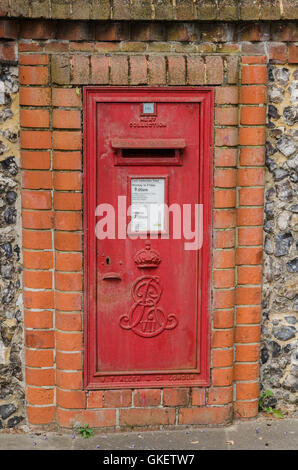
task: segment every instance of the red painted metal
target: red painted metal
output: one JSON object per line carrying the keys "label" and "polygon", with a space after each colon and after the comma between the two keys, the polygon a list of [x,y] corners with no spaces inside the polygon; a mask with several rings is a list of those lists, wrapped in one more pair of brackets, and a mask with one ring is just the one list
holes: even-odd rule
{"label": "red painted metal", "polygon": [[134,139],[136,138],[131,139],[127,138],[128,139],[122,139],[116,138],[111,140],[112,148],[131,149],[176,149],[180,149],[185,148],[185,139]]}
{"label": "red painted metal", "polygon": [[[85,294],[85,387],[89,389],[179,386],[205,386],[209,384],[209,335],[211,206],[212,202],[212,136],[213,90],[209,88],[183,87],[160,88],[130,87],[86,87],[84,91],[84,208]],[[185,239],[173,239],[173,221],[149,240],[148,232],[138,239],[116,234],[121,224],[118,208],[118,196],[126,196],[130,199],[131,181],[141,179],[163,179],[167,204],[192,204],[192,214],[194,218],[194,204],[204,204],[203,218],[204,230],[202,249],[196,250],[184,250]],[[115,239],[98,240],[95,235],[96,222],[95,208],[102,203],[112,204],[116,212]],[[142,103],[154,103],[154,116],[142,113]],[[124,161],[119,162],[115,156],[118,150],[138,151],[137,155],[117,156]],[[157,149],[163,153],[151,155]],[[130,221],[125,216],[125,226]],[[173,148],[179,155],[172,155]]]}

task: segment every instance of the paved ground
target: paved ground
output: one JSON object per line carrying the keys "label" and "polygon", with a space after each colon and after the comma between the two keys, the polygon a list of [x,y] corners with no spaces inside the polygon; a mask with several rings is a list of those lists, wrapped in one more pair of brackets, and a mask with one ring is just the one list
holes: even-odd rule
{"label": "paved ground", "polygon": [[121,433],[104,433],[97,430],[92,438],[83,439],[78,433],[68,432],[63,433],[55,432],[46,432],[8,433],[1,430],[0,435],[0,450],[96,450],[107,451],[116,450],[129,451],[133,454],[133,450],[270,450],[298,450],[298,418],[271,419],[262,417],[253,420],[236,422],[231,426],[220,428],[214,428],[204,427],[179,430],[173,430]]}

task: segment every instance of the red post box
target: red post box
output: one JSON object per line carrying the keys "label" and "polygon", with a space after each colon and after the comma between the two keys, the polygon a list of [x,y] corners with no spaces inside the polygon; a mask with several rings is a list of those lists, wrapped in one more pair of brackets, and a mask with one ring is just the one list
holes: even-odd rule
{"label": "red post box", "polygon": [[213,95],[211,89],[188,88],[142,88],[86,87],[84,96],[85,148],[84,167],[85,281],[85,386],[90,389],[178,386],[207,386],[209,379],[209,323],[210,281],[211,185],[212,171],[211,160]]}

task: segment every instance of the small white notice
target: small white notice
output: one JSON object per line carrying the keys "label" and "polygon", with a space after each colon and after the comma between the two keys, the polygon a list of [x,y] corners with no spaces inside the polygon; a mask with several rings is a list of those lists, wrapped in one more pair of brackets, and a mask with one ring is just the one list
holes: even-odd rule
{"label": "small white notice", "polygon": [[165,216],[164,212],[165,196],[165,178],[131,178],[131,221],[130,230],[133,232],[160,232],[165,230],[164,223]]}

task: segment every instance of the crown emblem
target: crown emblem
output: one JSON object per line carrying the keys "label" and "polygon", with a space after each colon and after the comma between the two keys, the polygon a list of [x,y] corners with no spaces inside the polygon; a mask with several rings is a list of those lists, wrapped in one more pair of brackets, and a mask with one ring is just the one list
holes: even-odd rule
{"label": "crown emblem", "polygon": [[139,268],[152,268],[156,267],[160,264],[161,260],[159,253],[155,250],[151,248],[151,242],[147,239],[145,243],[146,247],[142,249],[138,251],[137,251],[134,257],[134,260],[138,267]]}

